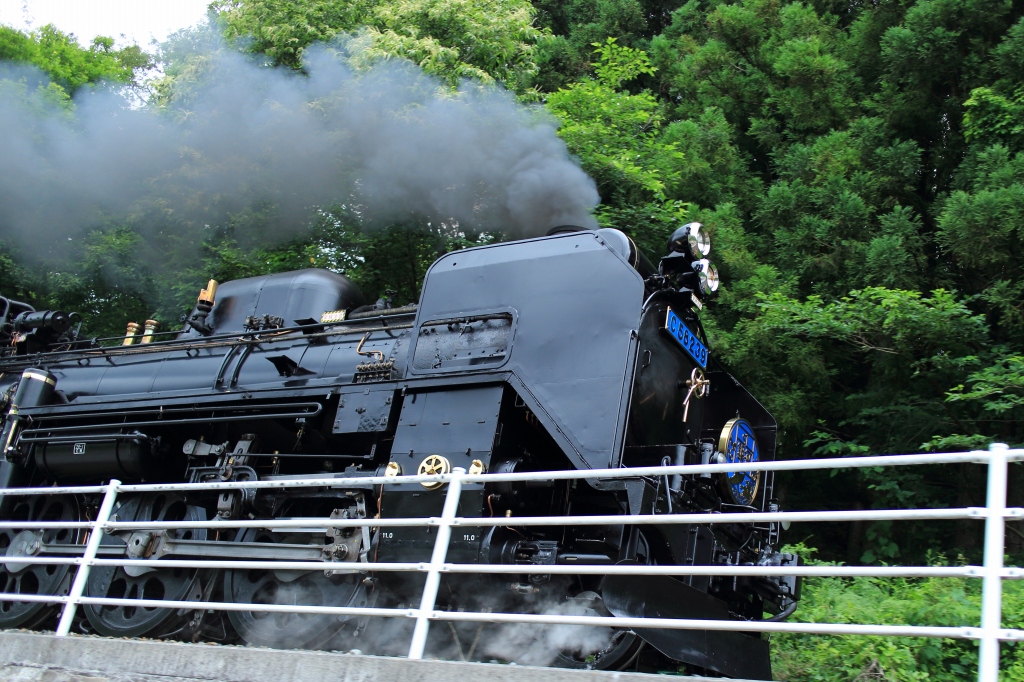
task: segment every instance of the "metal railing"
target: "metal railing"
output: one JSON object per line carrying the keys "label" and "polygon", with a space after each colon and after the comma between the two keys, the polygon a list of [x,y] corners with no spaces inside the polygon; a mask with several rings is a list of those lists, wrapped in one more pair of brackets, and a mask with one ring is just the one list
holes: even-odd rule
{"label": "metal railing", "polygon": [[[201,602],[203,610],[271,612],[407,618],[416,621],[407,657],[422,659],[431,621],[540,624],[837,635],[901,636],[979,640],[979,682],[998,681],[1000,641],[1024,641],[1024,630],[1002,628],[1002,580],[1024,578],[1024,569],[1004,567],[1005,520],[1024,518],[1024,509],[1006,507],[1008,463],[1024,460],[1024,449],[1010,449],[1004,444],[993,444],[988,451],[763,462],[573,471],[471,474],[457,468],[443,475],[316,478],[261,481],[124,485],[116,480],[97,486],[3,489],[2,495],[104,494],[94,521],[0,521],[0,529],[83,529],[90,532],[81,557],[18,556],[17,563],[74,565],[77,569],[67,596],[0,593],[0,601],[53,603],[64,605],[55,635],[67,636],[79,605],[135,606],[141,608],[197,609],[197,602],[84,596],[91,566],[321,571],[326,568],[354,568],[361,572],[393,571],[427,574],[418,608],[400,608]],[[768,576],[786,575],[844,577],[945,577],[978,578],[983,581],[980,626],[946,627],[837,623],[807,623],[681,619],[453,611],[438,610],[435,604],[442,573],[578,575]],[[980,519],[985,523],[983,566],[712,566],[459,564],[446,562],[452,530],[457,527],[664,524],[720,524],[764,522],[908,521]],[[456,515],[464,483],[627,478],[729,473],[737,471],[787,471],[965,463],[982,464],[988,467],[986,507],[797,512],[704,513],[527,517],[460,517]],[[126,530],[265,529],[305,528],[322,525],[326,528],[432,527],[437,529],[430,562],[393,562],[327,563],[319,561],[203,560],[100,558],[98,552],[104,533]],[[117,497],[124,493],[210,491],[383,485],[442,482],[448,486],[440,518],[381,518],[221,519],[198,521],[110,521]]]}

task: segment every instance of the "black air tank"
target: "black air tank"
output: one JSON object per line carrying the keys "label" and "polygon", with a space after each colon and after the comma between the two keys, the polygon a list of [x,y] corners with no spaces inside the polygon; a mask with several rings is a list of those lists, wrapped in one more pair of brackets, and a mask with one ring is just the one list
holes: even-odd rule
{"label": "black air tank", "polygon": [[75,442],[61,442],[38,444],[34,453],[35,466],[52,481],[60,483],[85,482],[101,482],[114,478],[127,482],[145,481],[147,470],[151,468],[150,445],[146,438],[135,439],[85,440]]}

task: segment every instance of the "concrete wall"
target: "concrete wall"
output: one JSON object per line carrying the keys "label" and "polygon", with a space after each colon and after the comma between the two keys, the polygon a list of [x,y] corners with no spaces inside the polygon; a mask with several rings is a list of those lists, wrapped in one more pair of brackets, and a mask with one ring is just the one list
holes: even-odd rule
{"label": "concrete wall", "polygon": [[85,636],[56,637],[52,635],[24,632],[0,632],[0,682],[189,682],[212,680],[223,682],[388,682],[544,682],[666,682],[697,682],[698,678],[641,674],[566,670],[508,665],[435,661],[413,661],[404,659],[293,650],[287,651],[228,646],[140,640],[124,640]]}

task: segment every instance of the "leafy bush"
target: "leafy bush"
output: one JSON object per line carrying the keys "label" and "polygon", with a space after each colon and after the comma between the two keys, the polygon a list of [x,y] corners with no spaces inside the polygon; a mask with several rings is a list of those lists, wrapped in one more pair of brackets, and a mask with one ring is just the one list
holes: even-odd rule
{"label": "leafy bush", "polygon": [[[891,682],[961,682],[977,678],[978,644],[971,640],[779,634],[772,636],[771,645],[775,678],[789,682],[864,682],[876,680]],[[977,626],[980,621],[981,580],[957,578],[892,579],[824,577],[805,580],[801,605],[790,621],[932,626]],[[1024,624],[1024,586],[1014,581],[1004,581],[1003,606],[1003,627],[1019,628]],[[1024,649],[1013,643],[1002,643],[1001,681],[1024,682]],[[799,545],[796,550],[806,558],[815,551]],[[931,564],[946,565],[944,558],[938,556]],[[806,563],[831,565],[811,559]]]}

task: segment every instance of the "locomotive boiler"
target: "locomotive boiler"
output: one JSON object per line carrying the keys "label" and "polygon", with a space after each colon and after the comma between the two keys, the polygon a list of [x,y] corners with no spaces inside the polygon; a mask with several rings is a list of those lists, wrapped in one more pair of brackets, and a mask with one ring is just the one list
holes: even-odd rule
{"label": "locomotive boiler", "polygon": [[[718,284],[706,231],[695,222],[678,229],[656,268],[621,231],[563,228],[545,237],[448,252],[428,269],[418,304],[395,308],[386,298],[370,305],[344,276],[318,268],[207,285],[180,331],[160,333],[157,322],[132,323],[123,339],[86,339],[74,314],[41,310],[1,297],[0,413],[3,420],[0,488],[127,482],[281,481],[281,487],[200,493],[123,494],[114,515],[124,521],[305,518],[383,519],[440,516],[444,484],[401,483],[400,476],[463,468],[471,473],[576,470],[772,460],[776,454],[776,422],[710,352],[699,313]],[[783,619],[795,610],[800,584],[784,572],[797,558],[778,552],[780,528],[772,523],[516,527],[517,517],[775,511],[771,475],[739,470],[734,473],[465,484],[458,512],[463,517],[508,517],[506,526],[461,527],[449,542],[448,561],[510,565],[509,574],[464,576],[443,582],[437,608],[528,611],[568,605],[602,615],[740,620]],[[429,562],[434,533],[421,527],[372,527],[316,528],[116,532],[104,536],[100,556],[150,558],[152,568],[96,566],[88,576],[87,596],[196,601],[196,610],[85,605],[78,629],[110,636],[174,637],[281,647],[351,648],[389,654],[390,635],[371,637],[380,620],[232,611],[221,617],[201,609],[201,601],[395,606],[414,603],[424,578],[417,574],[359,572],[359,562]],[[585,650],[552,643],[551,664],[606,669],[676,669],[752,679],[771,679],[767,642],[758,633],[649,629],[612,629],[606,640]],[[32,565],[31,556],[81,556],[83,530],[32,530],[32,522],[94,519],[98,496],[0,496],[2,518],[26,522],[23,529],[0,530],[0,592],[61,595],[71,583],[71,566]],[[514,565],[611,565],[623,563],[681,566],[679,576],[516,575]],[[327,570],[311,572],[161,568],[161,558],[323,561]],[[54,617],[53,604],[2,601],[0,628],[38,627]],[[778,565],[775,578],[686,576],[685,566]],[[394,475],[396,484],[331,486],[331,479]],[[287,488],[287,479],[323,477],[324,487]],[[452,630],[437,628],[430,646],[441,651]],[[501,637],[499,629],[475,637]]]}

